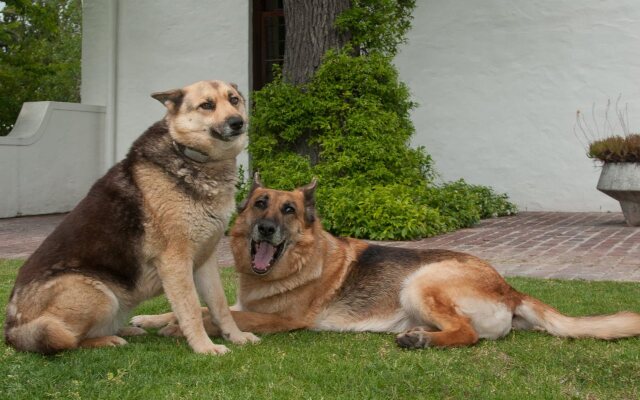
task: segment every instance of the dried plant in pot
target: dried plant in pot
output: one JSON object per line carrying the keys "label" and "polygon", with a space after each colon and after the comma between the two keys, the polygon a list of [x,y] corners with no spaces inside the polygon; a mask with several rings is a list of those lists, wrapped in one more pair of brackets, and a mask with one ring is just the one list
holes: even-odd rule
{"label": "dried plant in pot", "polygon": [[627,224],[634,226],[640,226],[640,134],[627,134],[614,136],[592,141],[589,145],[588,156],[603,163],[602,171],[597,185],[597,189],[619,201]]}
{"label": "dried plant in pot", "polygon": [[[594,102],[591,112],[591,118],[585,118],[584,114],[578,110],[574,132],[580,141],[580,132],[586,140],[587,156],[602,164],[601,174],[596,189],[619,201],[627,224],[631,226],[640,226],[640,134],[630,132],[628,105],[620,106],[622,95],[619,95],[614,104],[608,99],[603,115],[605,120],[596,117],[596,108]],[[614,112],[614,118],[609,118],[610,112]]]}

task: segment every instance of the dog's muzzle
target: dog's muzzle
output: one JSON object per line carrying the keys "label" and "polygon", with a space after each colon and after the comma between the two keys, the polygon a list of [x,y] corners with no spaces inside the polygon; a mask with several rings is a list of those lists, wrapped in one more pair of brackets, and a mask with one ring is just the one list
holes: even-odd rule
{"label": "dog's muzzle", "polygon": [[237,115],[238,116],[233,116],[226,119],[221,129],[217,129],[213,127],[210,130],[211,136],[220,140],[227,141],[231,141],[240,135],[246,132],[246,125],[244,120],[241,116]]}
{"label": "dog's muzzle", "polygon": [[274,222],[267,220],[260,220],[254,226],[250,246],[252,269],[256,274],[263,275],[269,272],[284,252],[286,245],[281,229]]}

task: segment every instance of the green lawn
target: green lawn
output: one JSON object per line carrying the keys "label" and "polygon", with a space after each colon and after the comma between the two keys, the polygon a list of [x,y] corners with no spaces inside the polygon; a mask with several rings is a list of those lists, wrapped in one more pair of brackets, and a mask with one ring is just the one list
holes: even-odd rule
{"label": "green lawn", "polygon": [[[264,336],[261,344],[244,346],[228,345],[233,352],[220,357],[193,354],[184,341],[151,335],[129,339],[131,344],[118,348],[72,351],[50,357],[16,352],[2,343],[0,347],[0,399],[73,399],[77,398],[94,399],[243,399],[280,398],[284,399],[451,398],[529,399],[538,398],[635,399],[640,398],[640,338],[612,342],[561,339],[534,332],[514,332],[501,341],[484,341],[471,348],[440,350],[407,351],[396,348],[392,334],[296,332]],[[624,309],[640,311],[640,283],[628,283],[541,280],[513,278],[509,282],[518,289],[537,296],[568,314],[606,313]],[[0,261],[0,298],[4,309],[20,261]],[[136,312],[151,313],[169,310],[167,302],[162,298],[144,303]],[[233,296],[232,272],[228,269],[224,275],[229,298]]]}

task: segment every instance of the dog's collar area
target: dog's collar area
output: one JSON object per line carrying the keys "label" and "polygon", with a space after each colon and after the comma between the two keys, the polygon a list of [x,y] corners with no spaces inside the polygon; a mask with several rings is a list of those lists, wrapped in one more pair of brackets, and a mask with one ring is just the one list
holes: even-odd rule
{"label": "dog's collar area", "polygon": [[173,141],[173,145],[176,151],[183,156],[193,161],[200,163],[204,163],[210,161],[210,157],[209,156],[194,149],[186,146],[175,141]]}

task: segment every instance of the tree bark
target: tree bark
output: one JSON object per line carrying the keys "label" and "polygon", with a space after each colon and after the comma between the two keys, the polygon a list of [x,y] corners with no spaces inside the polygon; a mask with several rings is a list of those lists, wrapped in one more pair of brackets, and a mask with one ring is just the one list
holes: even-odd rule
{"label": "tree bark", "polygon": [[298,85],[309,81],[320,64],[326,51],[332,48],[341,48],[348,41],[348,35],[339,33],[334,25],[336,17],[350,7],[350,0],[284,0],[284,12],[286,27],[284,62],[283,69],[283,79],[292,84]]}

